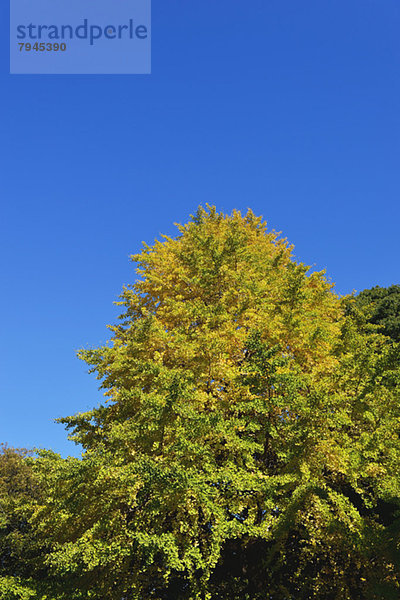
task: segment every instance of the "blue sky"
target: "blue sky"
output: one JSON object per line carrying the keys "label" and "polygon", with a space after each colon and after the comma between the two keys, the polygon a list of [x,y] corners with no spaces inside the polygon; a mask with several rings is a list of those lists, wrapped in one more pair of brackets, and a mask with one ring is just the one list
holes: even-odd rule
{"label": "blue sky", "polygon": [[399,283],[400,38],[400,5],[398,0],[217,0],[153,0],[152,7],[152,75],[34,76],[9,75],[8,7],[1,2],[0,105],[1,278],[0,440],[16,446],[53,448],[65,455],[79,452],[53,418],[89,409],[101,400],[96,379],[74,355],[78,348],[99,345],[108,339],[106,324],[115,322],[117,310],[112,304],[123,286],[136,277],[128,256],[163,233],[174,234],[173,222],[185,222],[199,204],[210,203],[225,211],[251,208],[294,243],[298,259],[326,270],[341,294],[377,285]]}

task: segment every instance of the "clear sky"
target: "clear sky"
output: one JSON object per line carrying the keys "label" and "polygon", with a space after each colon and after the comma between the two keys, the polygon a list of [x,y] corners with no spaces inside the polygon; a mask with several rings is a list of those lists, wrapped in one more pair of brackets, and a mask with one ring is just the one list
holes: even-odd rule
{"label": "clear sky", "polygon": [[250,207],[295,244],[298,259],[326,270],[341,294],[374,286],[399,283],[400,0],[152,0],[152,75],[34,76],[9,75],[8,6],[0,4],[0,137],[1,251],[0,440],[14,446],[49,447],[65,455],[79,452],[53,418],[92,408],[101,400],[97,381],[74,355],[78,348],[98,345],[109,339],[106,324],[115,322],[117,311],[113,304],[123,285],[136,277],[128,256],[163,233],[174,234],[173,222],[185,222],[199,204],[210,203],[225,211]]}

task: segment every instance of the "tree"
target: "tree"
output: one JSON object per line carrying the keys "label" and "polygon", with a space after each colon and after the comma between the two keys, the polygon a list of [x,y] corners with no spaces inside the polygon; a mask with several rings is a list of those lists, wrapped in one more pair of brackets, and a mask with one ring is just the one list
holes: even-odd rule
{"label": "tree", "polygon": [[250,211],[244,217],[236,210],[228,217],[209,207],[199,210],[174,238],[164,237],[131,258],[138,263],[139,280],[124,289],[119,304],[124,308],[119,324],[110,328],[114,337],[105,347],[79,352],[102,383],[107,399],[98,408],[62,420],[85,450],[82,460],[61,461],[53,455],[42,456],[36,468],[46,486],[46,498],[36,517],[41,535],[51,539],[52,550],[47,560],[54,578],[64,581],[56,598],[89,598],[106,600],[247,598],[253,600],[393,598],[399,594],[398,530],[400,445],[399,436],[399,350],[378,333],[359,334],[357,319],[346,311],[323,272],[314,272],[292,258],[292,248]]}
{"label": "tree", "polygon": [[387,288],[376,286],[371,289],[362,290],[355,298],[355,302],[357,307],[366,312],[369,322],[379,326],[379,330],[385,335],[389,336],[395,341],[400,342],[400,285],[393,285]]}
{"label": "tree", "polygon": [[38,503],[41,499],[42,491],[39,480],[35,473],[34,462],[26,449],[16,449],[1,445],[0,450],[0,600],[51,600],[50,596],[44,594],[45,581],[47,577],[43,558],[45,554],[46,542],[40,541],[32,521],[32,516]]}

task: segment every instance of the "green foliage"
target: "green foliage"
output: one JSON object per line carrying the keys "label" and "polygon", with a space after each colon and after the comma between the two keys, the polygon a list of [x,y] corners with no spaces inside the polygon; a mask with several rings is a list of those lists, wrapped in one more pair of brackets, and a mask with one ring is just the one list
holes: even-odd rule
{"label": "green foliage", "polygon": [[[79,353],[100,380],[107,399],[96,409],[60,420],[71,430],[71,437],[85,447],[82,459],[63,459],[48,451],[29,463],[42,490],[28,516],[48,588],[58,600],[225,600],[238,598],[246,600],[379,600],[399,597],[400,459],[399,346],[365,325],[365,313],[349,300],[339,300],[325,276],[292,259],[291,247],[250,211],[244,216],[235,210],[229,217],[210,207],[200,209],[175,238],[165,237],[132,258],[138,264],[138,281],[124,289],[119,304],[124,311],[108,345]],[[38,565],[34,568],[36,581],[42,581]]]}
{"label": "green foliage", "polygon": [[36,600],[52,600],[52,596],[45,594],[44,590],[47,586],[43,560],[45,553],[45,545],[39,538],[35,529],[32,525],[32,518],[36,508],[43,498],[40,482],[35,472],[34,463],[26,450],[16,450],[3,445],[0,449],[0,600],[28,600],[32,597]]}
{"label": "green foliage", "polygon": [[369,321],[370,322],[379,326],[379,330],[385,335],[391,337],[395,342],[400,342],[400,285],[393,285],[387,288],[376,286],[371,289],[364,290],[355,297],[356,306],[365,312]]}

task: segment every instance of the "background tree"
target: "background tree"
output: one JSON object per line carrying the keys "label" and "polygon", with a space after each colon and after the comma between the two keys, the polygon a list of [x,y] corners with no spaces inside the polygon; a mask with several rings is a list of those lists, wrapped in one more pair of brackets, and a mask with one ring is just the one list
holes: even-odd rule
{"label": "background tree", "polygon": [[30,460],[28,451],[15,449],[2,445],[0,449],[0,599],[5,600],[22,600],[47,598],[50,600],[50,596],[44,596],[42,581],[46,579],[46,572],[43,559],[45,546],[39,541],[36,530],[32,523],[32,516],[42,495],[42,491],[39,480],[35,473],[33,459]]}
{"label": "background tree", "polygon": [[395,341],[400,342],[400,285],[393,285],[386,288],[378,286],[364,290],[355,297],[355,302],[356,306],[366,312],[369,322],[378,325],[381,332],[390,337]]}

